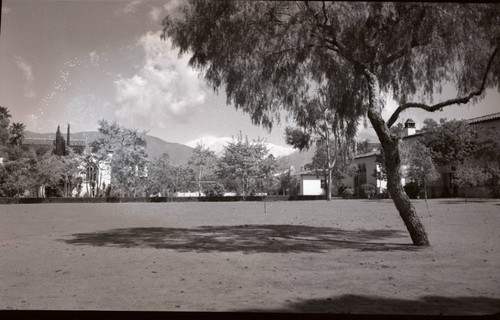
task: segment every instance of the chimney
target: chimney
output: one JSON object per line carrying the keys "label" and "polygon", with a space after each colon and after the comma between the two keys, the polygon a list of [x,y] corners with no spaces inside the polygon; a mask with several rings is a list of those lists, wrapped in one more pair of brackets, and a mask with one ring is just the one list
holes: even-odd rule
{"label": "chimney", "polygon": [[70,147],[70,126],[68,122],[67,131],[67,147]]}
{"label": "chimney", "polygon": [[408,119],[405,123],[404,125],[404,129],[405,135],[406,136],[414,135],[416,132],[415,123],[412,119]]}

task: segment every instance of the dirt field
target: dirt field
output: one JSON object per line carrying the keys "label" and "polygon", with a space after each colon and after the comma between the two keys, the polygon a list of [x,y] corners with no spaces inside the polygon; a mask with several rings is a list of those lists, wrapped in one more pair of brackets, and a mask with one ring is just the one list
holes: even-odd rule
{"label": "dirt field", "polygon": [[210,203],[90,204],[0,205],[0,309],[81,310],[234,311],[412,314],[490,314],[500,312],[500,201],[490,200],[465,204],[457,200],[430,200],[428,213],[422,200],[414,202],[428,231],[432,246],[424,249],[414,247],[391,201],[332,200],[334,201],[271,202],[266,204],[260,202]]}

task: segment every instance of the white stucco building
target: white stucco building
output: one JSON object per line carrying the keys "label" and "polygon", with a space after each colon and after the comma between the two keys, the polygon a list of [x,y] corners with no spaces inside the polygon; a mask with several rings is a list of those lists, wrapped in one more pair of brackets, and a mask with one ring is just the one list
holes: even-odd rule
{"label": "white stucco building", "polygon": [[326,191],[326,179],[324,175],[318,174],[313,171],[308,171],[300,174],[300,195],[311,195],[309,196],[325,195]]}

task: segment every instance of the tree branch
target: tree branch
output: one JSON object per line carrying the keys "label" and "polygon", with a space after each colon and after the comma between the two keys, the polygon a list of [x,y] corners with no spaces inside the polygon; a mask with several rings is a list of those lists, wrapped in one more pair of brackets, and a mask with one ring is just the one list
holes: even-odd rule
{"label": "tree branch", "polygon": [[326,6],[325,1],[322,1],[322,8],[324,19],[323,23],[325,26],[328,22],[328,18],[326,10]]}
{"label": "tree branch", "polygon": [[348,61],[354,66],[356,70],[364,74],[364,72],[368,68],[362,63],[352,56],[347,49],[347,48],[333,39],[323,39],[330,44],[325,46],[326,48],[331,50],[337,53],[342,57]]}
{"label": "tree branch", "polygon": [[456,98],[447,100],[437,104],[431,106],[421,103],[407,103],[403,105],[398,107],[391,116],[387,123],[388,129],[392,126],[398,118],[399,114],[403,111],[410,108],[417,108],[422,109],[429,112],[433,112],[440,109],[451,105],[458,104],[464,104],[469,102],[473,97],[481,95],[485,88],[487,77],[494,59],[499,49],[497,44],[497,46],[490,57],[479,89],[463,97]]}
{"label": "tree branch", "polygon": [[382,64],[386,66],[397,60],[402,57],[409,53],[415,48],[420,46],[424,46],[430,43],[432,41],[429,39],[422,41],[417,40],[419,30],[425,17],[425,13],[426,9],[424,8],[420,13],[415,24],[412,34],[412,39],[409,45],[399,50],[386,58],[382,63]]}

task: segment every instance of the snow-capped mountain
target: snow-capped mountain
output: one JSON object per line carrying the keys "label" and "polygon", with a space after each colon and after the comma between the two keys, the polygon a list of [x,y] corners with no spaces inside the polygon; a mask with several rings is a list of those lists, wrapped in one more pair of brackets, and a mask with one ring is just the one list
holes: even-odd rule
{"label": "snow-capped mountain", "polygon": [[[191,141],[186,143],[187,146],[194,148],[196,147],[198,143],[202,143],[206,147],[213,151],[218,155],[222,154],[226,144],[233,141],[233,138],[229,137],[220,137],[208,136],[202,138]],[[269,150],[272,155],[277,158],[291,154],[295,150],[291,147],[287,147],[276,145],[271,143],[265,142],[265,143]]]}

